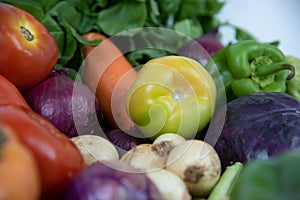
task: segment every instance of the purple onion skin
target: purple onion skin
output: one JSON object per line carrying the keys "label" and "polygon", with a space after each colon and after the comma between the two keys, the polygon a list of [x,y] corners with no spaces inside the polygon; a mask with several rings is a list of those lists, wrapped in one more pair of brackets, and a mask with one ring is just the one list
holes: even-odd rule
{"label": "purple onion skin", "polygon": [[121,156],[132,148],[140,144],[148,143],[152,143],[150,139],[149,138],[145,138],[142,134],[137,128],[133,127],[132,129],[127,132],[120,129],[111,130],[105,133],[105,134],[109,141],[110,141],[114,144],[120,155]]}
{"label": "purple onion skin", "polygon": [[[258,159],[268,159],[286,150],[296,148],[300,148],[300,101],[284,93],[278,93],[255,93],[246,95],[238,98],[228,103],[227,108],[225,122],[220,136],[217,142],[214,146],[221,160],[223,169],[232,164],[238,161],[244,163]],[[223,120],[220,118],[224,116],[217,115],[212,119],[216,125]],[[208,134],[214,134],[213,128]]]}
{"label": "purple onion skin", "polygon": [[[151,181],[144,173],[140,173],[131,167],[119,162],[111,163],[107,165],[99,162],[97,162],[81,171],[73,180],[67,189],[65,195],[65,200],[99,200],[97,199],[106,200],[160,200],[161,198],[159,191],[156,187]],[[118,170],[121,166],[122,171]]]}
{"label": "purple onion skin", "polygon": [[217,27],[207,32],[203,35],[185,44],[181,47],[178,49],[177,54],[191,58],[197,61],[204,66],[205,66],[210,58],[218,51],[223,48],[224,48],[224,46],[219,39],[217,35],[218,33],[218,27]]}
{"label": "purple onion skin", "polygon": [[63,68],[64,69],[54,70],[47,78],[25,93],[24,97],[31,108],[36,112],[48,120],[62,132],[69,137],[77,136],[80,134],[91,134],[99,132],[100,127],[99,123],[103,117],[97,100],[94,94],[90,91],[88,87],[81,83],[75,81],[67,75],[67,69]]}

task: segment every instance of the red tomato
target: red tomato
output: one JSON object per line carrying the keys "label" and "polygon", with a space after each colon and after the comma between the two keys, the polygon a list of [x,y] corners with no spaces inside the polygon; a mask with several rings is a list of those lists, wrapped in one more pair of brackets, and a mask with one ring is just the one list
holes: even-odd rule
{"label": "red tomato", "polygon": [[0,3],[0,47],[1,51],[0,56],[0,73],[16,85],[17,88],[23,91],[30,88],[45,78],[53,70],[58,58],[58,48],[56,42],[45,27],[35,18],[29,13],[11,5]]}
{"label": "red tomato", "polygon": [[31,109],[30,107],[20,92],[15,86],[14,84],[13,84],[6,78],[0,74],[0,105],[4,105],[9,104],[17,105],[25,107],[29,109]]}
{"label": "red tomato", "polygon": [[84,161],[81,154],[78,149],[71,140],[57,129],[48,121],[33,111],[20,106],[12,105],[4,105],[0,107],[0,121],[8,124],[17,134],[20,140],[32,153],[37,163],[41,177],[42,191],[43,199],[60,199],[63,195],[65,189],[76,174],[84,168]]}

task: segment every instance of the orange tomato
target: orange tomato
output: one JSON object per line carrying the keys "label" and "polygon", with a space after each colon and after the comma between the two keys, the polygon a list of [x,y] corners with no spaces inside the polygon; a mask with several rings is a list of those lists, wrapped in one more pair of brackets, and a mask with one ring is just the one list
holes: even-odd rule
{"label": "orange tomato", "polygon": [[0,160],[0,199],[7,200],[35,200],[39,199],[41,194],[40,175],[38,169],[37,164],[32,154],[27,147],[22,144],[16,134],[11,127],[1,121],[0,126],[0,153],[1,151]]}
{"label": "orange tomato", "polygon": [[16,105],[2,105],[0,108],[0,120],[6,123],[16,132],[19,139],[32,153],[37,163],[40,175],[41,175],[42,193],[43,199],[58,199],[62,197],[65,189],[76,174],[84,168],[84,161],[81,154],[76,146],[71,142],[67,136],[60,132],[57,128],[44,118],[33,111]]}
{"label": "orange tomato", "polygon": [[97,47],[85,45],[83,50],[85,58],[83,73],[83,77],[84,81],[95,94],[98,100],[105,119],[112,128],[119,128],[125,130],[129,130],[134,124],[129,117],[126,111],[125,104],[125,100],[126,94],[134,80],[137,78],[137,74],[133,67],[122,53],[119,48],[104,35],[103,34],[90,32],[83,35],[82,38],[88,41],[93,41],[98,39],[102,39],[102,41]]}

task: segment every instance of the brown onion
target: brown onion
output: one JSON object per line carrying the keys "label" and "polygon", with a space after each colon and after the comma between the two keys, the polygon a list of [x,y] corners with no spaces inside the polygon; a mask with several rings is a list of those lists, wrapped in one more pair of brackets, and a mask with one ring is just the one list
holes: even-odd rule
{"label": "brown onion", "polygon": [[72,137],[71,140],[77,147],[80,151],[84,159],[86,165],[90,165],[96,162],[100,161],[117,161],[119,160],[119,156],[118,152],[112,143],[100,136],[94,135],[82,135],[80,136]]}
{"label": "brown onion", "polygon": [[204,197],[209,194],[219,179],[221,172],[221,167],[220,160],[218,155],[211,145],[203,141],[199,140],[187,140],[174,147],[169,154],[166,165],[166,169],[169,170],[179,176],[186,184],[190,192],[193,196],[197,196]]}
{"label": "brown onion", "polygon": [[153,144],[160,144],[161,142],[165,142],[169,143],[169,144],[174,146],[177,145],[182,142],[186,140],[184,137],[178,134],[174,133],[165,133],[161,135],[156,138],[153,142]]}
{"label": "brown onion", "polygon": [[120,160],[125,163],[129,164],[129,165],[134,167],[143,171],[155,170],[156,169],[164,168],[166,163],[167,158],[169,151],[168,146],[164,146],[164,144],[157,145],[147,144],[141,144],[134,147],[123,155]]}
{"label": "brown onion", "polygon": [[189,200],[191,199],[191,195],[190,195],[186,185],[185,184],[178,176],[171,172],[165,169],[160,169],[149,172],[146,173],[147,177],[151,180],[160,192],[161,195],[164,200]]}

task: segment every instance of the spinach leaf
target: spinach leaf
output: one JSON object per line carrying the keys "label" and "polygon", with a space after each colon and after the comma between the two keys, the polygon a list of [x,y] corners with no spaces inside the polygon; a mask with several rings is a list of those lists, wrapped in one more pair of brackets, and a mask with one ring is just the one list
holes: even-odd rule
{"label": "spinach leaf", "polygon": [[165,56],[170,54],[166,51],[160,49],[150,48],[145,48],[143,49],[137,49],[126,54],[126,56],[129,61],[134,67],[138,67],[142,65],[141,64],[145,63],[150,60],[150,59]]}
{"label": "spinach leaf", "polygon": [[203,30],[201,25],[197,20],[189,19],[185,19],[180,21],[179,20],[176,24],[175,22],[174,29],[176,31],[178,31],[192,38],[196,38],[202,35],[203,34]]}
{"label": "spinach leaf", "polygon": [[76,29],[79,27],[82,15],[81,13],[76,10],[72,4],[66,1],[60,1],[60,2],[50,9],[47,13],[53,17],[56,17],[58,20],[59,25],[64,26],[65,26],[66,23],[69,24]]}
{"label": "spinach leaf", "polygon": [[161,18],[159,9],[158,4],[156,0],[149,0],[146,2],[147,10],[147,15],[148,15],[145,22],[145,26],[156,26],[154,27],[160,26],[161,22],[160,23],[160,18]]}
{"label": "spinach leaf", "polygon": [[[46,15],[41,22],[42,22],[44,26],[48,29],[49,32],[53,37],[56,41],[58,48],[58,62],[60,62],[60,58],[63,56],[63,52],[65,47],[65,40],[64,35],[65,37],[65,33],[55,20],[49,15]],[[61,64],[63,63],[58,63]]]}
{"label": "spinach leaf", "polygon": [[174,23],[169,21],[171,19],[175,16],[176,16],[180,9],[181,3],[182,5],[182,0],[157,0],[161,14],[160,15],[161,20],[161,24],[165,26],[170,26],[172,27]]}
{"label": "spinach leaf", "polygon": [[62,54],[61,55],[58,60],[59,63],[64,66],[73,56],[75,53],[78,45],[76,40],[75,37],[74,38],[71,28],[67,24],[64,36],[64,40],[65,44],[64,47],[61,51]]}
{"label": "spinach leaf", "polygon": [[299,190],[300,184],[300,176],[298,176],[299,169],[300,165],[300,154],[299,149],[293,149],[287,150],[268,160],[255,160],[251,162],[246,165],[239,178],[234,186],[230,199],[235,200],[252,200],[256,199],[263,200],[282,200],[287,199],[292,200],[296,200],[300,199],[300,194]]}
{"label": "spinach leaf", "polygon": [[42,19],[44,15],[43,6],[38,2],[36,2],[32,0],[3,0],[0,2],[10,4],[19,8],[26,11],[32,15],[38,20],[40,20]]}
{"label": "spinach leaf", "polygon": [[218,13],[223,6],[224,2],[221,2],[217,0],[183,0],[182,4],[181,9],[178,16],[180,18],[178,19],[183,19],[192,18],[196,16],[213,16]]}
{"label": "spinach leaf", "polygon": [[47,0],[49,1],[43,0],[35,0],[35,1],[40,3],[43,7],[44,11],[46,11],[50,9],[52,7],[57,4],[59,0]]}
{"label": "spinach leaf", "polygon": [[146,6],[144,2],[132,1],[121,1],[121,2],[111,7],[103,9],[100,13],[99,11],[98,20],[98,24],[102,31],[106,34],[110,36],[114,35],[119,33],[130,29],[139,28],[143,27],[147,16],[147,10]]}
{"label": "spinach leaf", "polygon": [[72,34],[75,39],[80,43],[86,45],[92,45],[94,46],[100,44],[101,40],[89,41],[84,40],[81,36],[81,35],[77,33],[77,32],[73,27],[68,24],[65,25],[65,26],[67,29],[67,33],[68,33]]}

